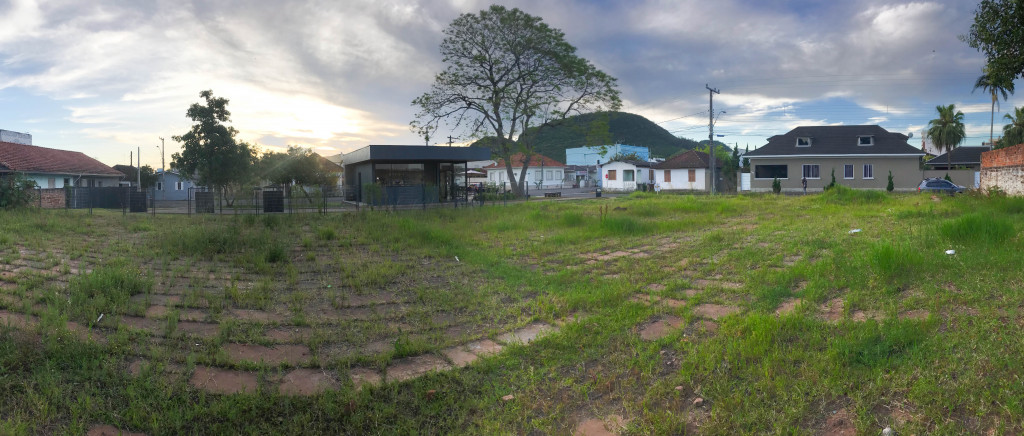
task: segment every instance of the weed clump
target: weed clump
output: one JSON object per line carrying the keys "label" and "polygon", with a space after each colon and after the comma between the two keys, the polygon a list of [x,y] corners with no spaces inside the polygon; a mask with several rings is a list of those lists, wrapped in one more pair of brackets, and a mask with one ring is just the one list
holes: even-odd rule
{"label": "weed clump", "polygon": [[835,338],[831,343],[829,352],[836,361],[845,366],[879,367],[891,363],[900,358],[924,341],[928,337],[927,327],[919,322],[913,321],[888,321],[883,323],[869,322],[852,327],[848,335]]}
{"label": "weed clump", "polygon": [[922,268],[925,260],[919,251],[904,243],[879,242],[872,247],[868,254],[871,267],[876,276],[888,281],[909,280],[914,273]]}
{"label": "weed clump", "polygon": [[1014,224],[1009,218],[998,216],[989,212],[977,212],[964,215],[958,218],[941,223],[940,231],[945,237],[953,241],[963,243],[969,243],[973,242],[989,244],[1001,242],[1014,236],[1015,232]]}
{"label": "weed clump", "polygon": [[138,270],[119,263],[111,265],[100,267],[89,273],[75,277],[69,285],[70,297],[69,312],[73,318],[93,323],[102,314],[118,313],[123,311],[127,306],[132,296],[147,293],[153,288],[153,280],[142,276]]}

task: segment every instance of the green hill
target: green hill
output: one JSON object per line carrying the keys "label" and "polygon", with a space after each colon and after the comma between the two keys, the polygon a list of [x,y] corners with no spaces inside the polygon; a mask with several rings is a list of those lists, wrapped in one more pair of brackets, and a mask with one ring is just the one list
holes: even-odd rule
{"label": "green hill", "polygon": [[[676,137],[662,127],[639,115],[622,112],[598,112],[571,117],[556,125],[529,129],[525,135],[534,135],[536,153],[564,162],[566,149],[591,145],[606,145],[615,143],[648,147],[652,156],[661,157],[668,157],[682,150],[688,150],[697,146],[697,142],[687,139]],[[485,146],[487,142],[486,138],[472,144]]]}

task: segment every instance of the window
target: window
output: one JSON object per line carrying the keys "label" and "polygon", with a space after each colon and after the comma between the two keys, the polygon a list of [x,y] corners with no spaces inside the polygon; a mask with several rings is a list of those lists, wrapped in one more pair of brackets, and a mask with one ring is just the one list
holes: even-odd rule
{"label": "window", "polygon": [[157,182],[156,185],[156,190],[158,191],[162,191],[163,189],[163,183],[161,182]]}
{"label": "window", "polygon": [[653,183],[655,179],[655,175],[654,177],[655,171],[652,169],[650,169],[649,172],[649,176],[648,180]]}
{"label": "window", "polygon": [[802,177],[810,179],[816,179],[820,178],[819,165],[815,164],[804,164],[802,167]]}
{"label": "window", "polygon": [[550,170],[549,169],[546,173],[547,180],[554,180],[554,172]]}
{"label": "window", "polygon": [[772,179],[776,178],[783,179],[788,179],[788,165],[755,165],[754,171],[756,179]]}
{"label": "window", "polygon": [[48,188],[50,188],[51,189],[56,187],[55,184],[55,178],[49,178],[48,181]]}
{"label": "window", "polygon": [[797,140],[796,146],[801,147],[809,147],[811,144],[811,138],[809,137],[798,137]]}
{"label": "window", "polygon": [[662,181],[667,182],[671,182],[671,170],[664,170],[664,177],[663,175],[664,180]]}
{"label": "window", "polygon": [[866,164],[864,165],[863,166],[863,178],[866,179],[873,179],[873,165],[871,164]]}
{"label": "window", "polygon": [[635,181],[634,172],[634,170],[624,170],[623,175],[623,181],[629,182],[631,181]]}
{"label": "window", "polygon": [[179,191],[183,189],[183,184],[181,181],[177,181],[176,183],[175,181],[175,189]]}
{"label": "window", "polygon": [[607,179],[610,180],[617,180],[616,177],[616,170],[608,170],[607,175]]}
{"label": "window", "polygon": [[844,167],[844,179],[853,179],[854,177],[854,165],[850,164],[845,164]]}
{"label": "window", "polygon": [[688,172],[688,180],[691,184],[692,183],[696,181],[696,170],[694,169],[689,169]]}
{"label": "window", "polygon": [[858,145],[864,146],[868,146],[873,145],[873,136],[859,136],[858,139]]}
{"label": "window", "polygon": [[71,183],[70,178],[64,178],[63,182],[63,186],[69,186]]}
{"label": "window", "polygon": [[535,181],[542,181],[543,179],[543,171],[539,170],[536,170],[534,173],[535,178],[534,176]]}

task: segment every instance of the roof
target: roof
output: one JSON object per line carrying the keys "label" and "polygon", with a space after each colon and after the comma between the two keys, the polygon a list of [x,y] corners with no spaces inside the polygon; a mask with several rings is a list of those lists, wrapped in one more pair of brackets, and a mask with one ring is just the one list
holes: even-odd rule
{"label": "roof", "polygon": [[[765,145],[744,155],[748,158],[772,157],[828,156],[833,155],[842,156],[857,155],[924,156],[921,150],[910,145],[907,141],[909,137],[903,134],[890,132],[876,125],[856,125],[842,126],[805,126],[797,127],[785,134],[771,137]],[[859,145],[857,139],[862,136],[873,137],[873,145]],[[810,146],[797,146],[797,138],[811,138]]]}
{"label": "roof", "polygon": [[0,171],[7,171],[33,173],[46,173],[72,175],[83,175],[121,177],[122,173],[80,152],[64,150],[5,142],[0,142]]}
{"label": "roof", "polygon": [[[533,154],[528,165],[535,167],[539,166],[548,167],[564,167],[565,165],[555,160],[539,154]],[[524,153],[516,153],[510,157],[513,168],[523,168]],[[499,159],[496,163],[483,167],[484,169],[505,168],[505,159]]]}
{"label": "roof", "polygon": [[453,147],[410,145],[370,145],[343,155],[343,166],[347,167],[356,164],[373,161],[384,162],[463,162],[485,160],[490,159],[491,153],[489,149],[478,147]]}
{"label": "roof", "polygon": [[[682,153],[655,165],[654,168],[659,169],[675,169],[698,168],[710,168],[709,159],[710,154],[694,150],[690,150]],[[720,160],[716,162],[716,168],[722,168],[722,163]]]}
{"label": "roof", "polygon": [[978,165],[981,161],[981,153],[992,150],[990,146],[971,146],[969,147],[958,147],[947,153],[944,153],[926,162],[925,165],[947,165],[947,154],[949,154],[949,165]]}
{"label": "roof", "polygon": [[620,163],[625,163],[636,167],[647,168],[652,167],[652,163],[647,161],[635,160],[630,159],[628,160],[613,160],[605,163],[604,165],[608,165],[619,162]]}

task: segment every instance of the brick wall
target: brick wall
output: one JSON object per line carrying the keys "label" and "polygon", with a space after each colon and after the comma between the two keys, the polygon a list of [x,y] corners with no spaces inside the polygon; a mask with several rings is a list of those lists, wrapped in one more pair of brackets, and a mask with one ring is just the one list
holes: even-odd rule
{"label": "brick wall", "polygon": [[1024,196],[1024,144],[981,153],[981,189],[985,190],[992,187],[998,187],[1009,195]]}
{"label": "brick wall", "polygon": [[65,190],[60,188],[56,188],[54,189],[41,189],[36,191],[42,195],[41,203],[38,197],[34,199],[33,206],[40,206],[46,209],[58,209],[65,208]]}

